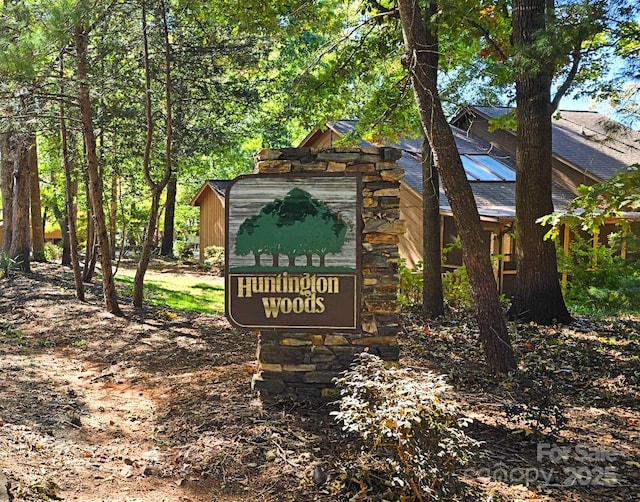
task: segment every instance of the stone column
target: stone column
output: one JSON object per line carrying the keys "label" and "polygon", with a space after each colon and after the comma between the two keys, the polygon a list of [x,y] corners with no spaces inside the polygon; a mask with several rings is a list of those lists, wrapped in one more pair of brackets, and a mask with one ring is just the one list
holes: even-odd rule
{"label": "stone column", "polygon": [[253,377],[252,386],[259,391],[263,399],[272,400],[285,396],[300,400],[318,398],[335,399],[338,394],[331,380],[351,365],[355,354],[366,350],[388,361],[397,361],[399,357],[397,337],[400,330],[399,315],[400,309],[397,297],[399,284],[398,267],[398,240],[407,227],[400,218],[399,201],[399,184],[404,172],[396,162],[402,153],[394,148],[367,147],[363,148],[303,148],[260,151],[256,156],[255,174],[337,173],[361,173],[362,219],[360,276],[361,294],[361,329],[351,333],[280,333],[272,331],[262,331],[259,337],[257,373]]}

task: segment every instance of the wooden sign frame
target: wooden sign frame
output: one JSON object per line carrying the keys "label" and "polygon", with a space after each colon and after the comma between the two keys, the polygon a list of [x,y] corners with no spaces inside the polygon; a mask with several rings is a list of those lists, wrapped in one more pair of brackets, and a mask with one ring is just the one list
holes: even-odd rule
{"label": "wooden sign frame", "polygon": [[338,173],[307,174],[301,173],[284,175],[259,174],[239,176],[228,185],[226,193],[226,234],[225,255],[226,267],[225,312],[230,322],[238,328],[255,330],[357,332],[361,325],[361,279],[362,191],[360,174]]}

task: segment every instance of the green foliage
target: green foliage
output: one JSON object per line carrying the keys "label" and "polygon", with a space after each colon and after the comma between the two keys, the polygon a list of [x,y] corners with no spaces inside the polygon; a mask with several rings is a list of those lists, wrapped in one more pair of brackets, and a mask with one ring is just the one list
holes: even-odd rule
{"label": "green foliage", "polygon": [[633,165],[626,172],[620,173],[606,181],[588,186],[582,185],[578,187],[579,196],[572,201],[566,209],[544,216],[537,221],[543,225],[551,225],[551,230],[547,233],[547,238],[553,238],[558,232],[559,227],[563,224],[567,224],[572,228],[579,228],[587,232],[593,233],[601,227],[607,218],[616,217],[622,217],[625,211],[640,211],[640,170],[638,165]]}
{"label": "green foliage", "polygon": [[10,274],[10,271],[14,269],[19,268],[20,263],[21,262],[17,260],[2,252],[0,252],[0,279],[8,278]]}
{"label": "green foliage", "polygon": [[560,431],[567,421],[564,415],[564,407],[560,399],[558,390],[548,378],[535,368],[516,375],[511,374],[501,382],[501,387],[509,392],[516,400],[503,405],[506,421],[505,426],[515,429],[515,432],[538,439],[542,434],[554,434]]}
{"label": "green foliage", "polygon": [[63,251],[61,247],[51,242],[45,242],[44,247],[44,253],[46,261],[59,261],[62,257]]}
{"label": "green foliage", "polygon": [[204,249],[204,263],[207,269],[212,270],[218,272],[224,270],[225,262],[224,247],[218,246],[209,246]]}
{"label": "green foliage", "polygon": [[421,261],[412,267],[407,267],[406,263],[406,259],[400,257],[398,270],[399,280],[399,290],[398,299],[402,308],[411,308],[422,304],[423,290],[423,277],[422,268],[423,264]]}
{"label": "green foliage", "polygon": [[[399,264],[398,273],[400,282],[398,299],[402,308],[411,308],[422,305],[423,293],[423,263],[419,262],[412,267],[407,267],[405,258],[401,258]],[[468,279],[466,268],[463,266],[452,270],[448,270],[442,274],[443,293],[448,306],[457,309],[464,309],[471,308],[473,303],[470,285]]]}
{"label": "green foliage", "polygon": [[449,270],[443,274],[443,292],[449,306],[458,309],[469,309],[473,306],[472,293],[468,278],[466,267],[463,266],[452,270]]}
{"label": "green foliage", "polygon": [[[568,257],[559,252],[561,268],[569,277],[565,295],[565,300],[573,312],[583,314],[605,315],[625,312],[636,314],[640,311],[640,261],[633,259],[625,260],[620,255],[620,250],[615,241],[620,237],[620,233],[612,233],[610,237],[609,246],[599,245],[594,249],[590,239],[574,236],[570,244]],[[633,251],[639,240],[637,236],[630,235],[626,237],[628,247]]]}
{"label": "green foliage", "polygon": [[[640,238],[631,222],[624,219],[624,211],[638,211],[640,207],[640,171],[636,165],[604,182],[579,188],[580,195],[563,211],[558,211],[539,219],[539,223],[552,226],[546,237],[557,239],[562,225],[568,225],[573,231],[567,257],[560,249],[558,253],[560,270],[567,274],[569,278],[564,298],[573,312],[587,314],[637,313],[640,309],[640,265],[636,259],[622,259],[621,254],[621,244],[624,238],[628,256],[637,255],[640,250]],[[592,243],[593,237],[610,217],[618,217],[619,230],[608,235],[608,243],[594,248]]]}
{"label": "green foliage", "polygon": [[195,245],[189,237],[178,239],[174,242],[173,253],[176,258],[181,261],[191,261],[194,259],[194,255]]}
{"label": "green foliage", "polygon": [[453,471],[456,466],[464,465],[470,458],[472,449],[477,447],[478,443],[464,433],[463,429],[471,420],[460,416],[459,410],[446,398],[450,388],[444,381],[444,376],[438,376],[431,372],[420,373],[404,368],[388,368],[379,357],[365,352],[358,355],[353,367],[335,380],[341,394],[338,411],[332,412],[336,420],[343,424],[343,430],[356,434],[363,440],[362,451],[384,460],[386,475],[391,479],[392,497],[401,500],[404,494],[410,493],[420,501],[425,495],[435,500],[452,495],[456,489],[456,482]]}

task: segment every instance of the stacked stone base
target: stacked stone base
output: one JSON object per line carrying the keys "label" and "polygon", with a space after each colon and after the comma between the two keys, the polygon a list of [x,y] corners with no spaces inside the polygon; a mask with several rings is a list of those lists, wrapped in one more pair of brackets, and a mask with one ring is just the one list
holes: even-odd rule
{"label": "stacked stone base", "polygon": [[398,238],[406,230],[406,223],[400,219],[399,202],[399,185],[404,171],[396,162],[400,157],[400,151],[390,148],[338,148],[326,149],[308,148],[273,150],[263,150],[257,155],[256,174],[333,173],[361,173],[362,224],[360,258],[360,293],[361,325],[356,333],[287,333],[265,330],[260,333],[258,352],[258,370],[253,378],[252,387],[259,391],[263,399],[270,400],[286,397],[297,399],[335,399],[338,394],[332,380],[351,366],[355,355],[365,350],[387,361],[397,361],[399,357],[397,337],[400,332],[398,294]]}
{"label": "stacked stone base", "polygon": [[389,361],[398,361],[399,351],[396,332],[386,335],[368,336],[345,334],[305,334],[291,333],[285,334],[261,332],[258,351],[259,371],[253,378],[252,385],[265,398],[289,397],[300,399],[335,399],[338,394],[332,380],[350,366],[356,354],[367,351]]}

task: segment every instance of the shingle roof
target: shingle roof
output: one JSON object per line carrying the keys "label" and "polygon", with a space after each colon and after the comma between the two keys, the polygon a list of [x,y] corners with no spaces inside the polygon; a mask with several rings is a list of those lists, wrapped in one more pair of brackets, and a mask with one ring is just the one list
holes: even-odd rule
{"label": "shingle roof", "polygon": [[[553,153],[557,157],[564,160],[575,168],[584,171],[601,180],[606,180],[618,173],[625,171],[628,166],[640,163],[640,132],[632,130],[600,113],[592,111],[571,111],[563,110],[554,115],[552,126]],[[490,107],[475,106],[468,108],[488,118],[502,116],[513,109],[505,107]]]}
{"label": "shingle roof", "polygon": [[211,187],[216,192],[223,197],[225,197],[226,189],[230,182],[230,180],[208,180],[207,182]]}
{"label": "shingle roof", "polygon": [[224,200],[226,196],[226,189],[231,180],[207,180],[199,190],[197,194],[192,198],[190,204],[198,206],[201,202],[200,200],[202,195],[207,187],[208,187],[220,196],[221,199]]}
{"label": "shingle roof", "polygon": [[[476,199],[480,215],[489,218],[515,218],[515,182],[477,181],[470,181],[471,187]],[[401,140],[393,146],[401,150],[402,154],[398,162],[405,171],[403,182],[422,195],[421,138],[413,138]],[[478,138],[472,137],[457,127],[451,126],[456,144],[461,155],[475,155],[479,154],[490,155],[510,167],[514,168],[514,160],[507,154],[497,149],[487,142]],[[573,198],[573,194],[554,184],[553,191],[553,199],[556,209],[563,207]],[[328,126],[334,130],[343,134],[352,132],[356,126],[356,121],[339,121]],[[440,189],[440,209],[447,211],[451,209],[441,184]]]}

